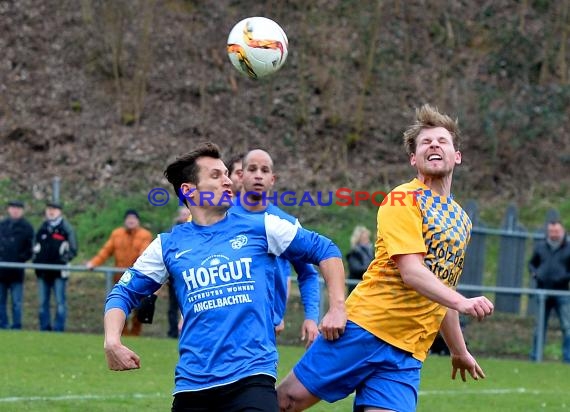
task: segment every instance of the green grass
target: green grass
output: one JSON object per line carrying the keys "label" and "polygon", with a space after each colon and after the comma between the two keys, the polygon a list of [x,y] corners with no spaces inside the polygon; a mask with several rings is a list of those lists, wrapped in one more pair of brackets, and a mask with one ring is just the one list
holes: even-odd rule
{"label": "green grass", "polygon": [[[0,362],[3,371],[0,375],[0,410],[17,412],[42,411],[147,411],[170,410],[173,370],[177,357],[176,341],[170,339],[150,338],[126,338],[124,342],[140,355],[142,368],[136,371],[114,372],[107,370],[102,347],[102,336],[89,334],[1,331],[0,338],[3,349],[0,353]],[[432,356],[426,363],[423,369],[418,411],[456,412],[462,410],[501,411],[570,411],[570,394],[567,389],[570,366],[557,363],[534,364],[525,361],[478,359],[487,374],[487,380],[475,382],[471,380],[466,383],[450,380],[450,364],[448,358]],[[279,374],[283,378],[303,352],[303,348],[281,346]],[[331,405],[322,402],[310,410],[314,411],[351,411],[352,397]]]}

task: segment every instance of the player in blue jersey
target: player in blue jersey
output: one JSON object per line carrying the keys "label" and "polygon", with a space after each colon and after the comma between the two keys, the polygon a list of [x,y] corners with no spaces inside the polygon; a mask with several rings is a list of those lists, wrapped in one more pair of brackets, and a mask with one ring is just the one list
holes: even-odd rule
{"label": "player in blue jersey", "polygon": [[[284,318],[290,284],[291,262],[298,276],[298,283],[302,301],[305,311],[305,320],[302,325],[301,336],[302,340],[306,340],[306,348],[318,337],[319,298],[319,291],[318,274],[313,265],[296,260],[290,261],[279,256],[276,260],[275,307],[274,323],[278,334],[284,327]],[[275,181],[272,158],[268,153],[262,150],[252,150],[243,158],[242,191],[239,201],[230,211],[241,214],[262,214],[266,212],[280,217],[300,227],[298,220],[270,202],[272,189]]]}
{"label": "player in blue jersey", "polygon": [[165,175],[178,195],[190,208],[194,220],[174,227],[171,232],[160,234],[126,272],[107,297],[104,320],[105,335],[104,346],[108,367],[114,371],[140,368],[140,356],[121,343],[121,332],[128,313],[145,296],[156,291],[171,276],[184,320],[179,341],[179,359],[175,371],[172,411],[215,411],[224,412],[251,411],[274,412],[278,410],[275,386],[277,371],[277,354],[273,321],[275,257],[282,256],[288,259],[299,259],[319,265],[328,287],[330,307],[320,324],[323,338],[337,340],[344,331],[346,316],[344,305],[344,272],[340,251],[330,240],[270,214],[245,216],[227,212],[231,202],[231,181],[216,144],[206,143],[168,165]]}
{"label": "player in blue jersey", "polygon": [[234,198],[239,195],[242,191],[243,186],[242,182],[243,170],[243,159],[245,155],[243,153],[239,153],[229,158],[225,163],[228,168],[228,173],[230,178],[232,182],[232,190]]}

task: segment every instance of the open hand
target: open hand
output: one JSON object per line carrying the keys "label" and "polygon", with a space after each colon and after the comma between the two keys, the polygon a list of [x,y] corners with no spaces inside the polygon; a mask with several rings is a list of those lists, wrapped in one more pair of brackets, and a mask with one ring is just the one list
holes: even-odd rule
{"label": "open hand", "polygon": [[451,376],[454,381],[459,370],[462,381],[466,382],[466,370],[474,380],[478,380],[479,378],[484,379],[485,375],[482,369],[478,364],[473,356],[468,352],[461,355],[451,355],[452,367],[452,374]]}

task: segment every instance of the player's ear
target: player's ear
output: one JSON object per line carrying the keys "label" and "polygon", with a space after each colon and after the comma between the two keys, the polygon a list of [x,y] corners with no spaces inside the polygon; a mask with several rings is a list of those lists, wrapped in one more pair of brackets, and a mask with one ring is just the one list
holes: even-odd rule
{"label": "player's ear", "polygon": [[196,185],[195,185],[191,183],[182,183],[180,187],[180,193],[186,198],[192,198],[194,197],[194,193],[196,189]]}
{"label": "player's ear", "polygon": [[409,159],[411,166],[415,166],[416,164],[416,158],[414,153],[413,153],[409,155]]}
{"label": "player's ear", "polygon": [[455,164],[461,164],[462,160],[462,155],[460,151],[456,151],[455,154]]}

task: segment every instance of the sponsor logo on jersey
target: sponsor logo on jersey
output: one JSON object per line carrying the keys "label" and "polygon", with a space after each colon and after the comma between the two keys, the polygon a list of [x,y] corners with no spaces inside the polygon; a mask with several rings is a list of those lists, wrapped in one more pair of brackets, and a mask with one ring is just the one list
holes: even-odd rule
{"label": "sponsor logo on jersey", "polygon": [[207,310],[246,303],[253,303],[249,294],[238,294],[236,295],[230,296],[213,299],[195,303],[193,307],[194,312],[197,313],[202,311]]}
{"label": "sponsor logo on jersey", "polygon": [[241,258],[237,260],[230,261],[228,257],[223,255],[212,255],[201,262],[201,266],[197,267],[193,267],[183,271],[182,276],[189,291],[193,291],[208,287],[220,287],[230,283],[242,281],[251,280],[251,268],[252,258]]}
{"label": "sponsor logo on jersey", "polygon": [[248,240],[247,236],[243,235],[239,235],[229,241],[232,248],[233,249],[238,250],[236,249],[240,249],[247,244]]}
{"label": "sponsor logo on jersey", "polygon": [[175,253],[175,259],[178,259],[183,255],[191,251],[192,251],[192,249],[189,249],[185,250],[179,251]]}

